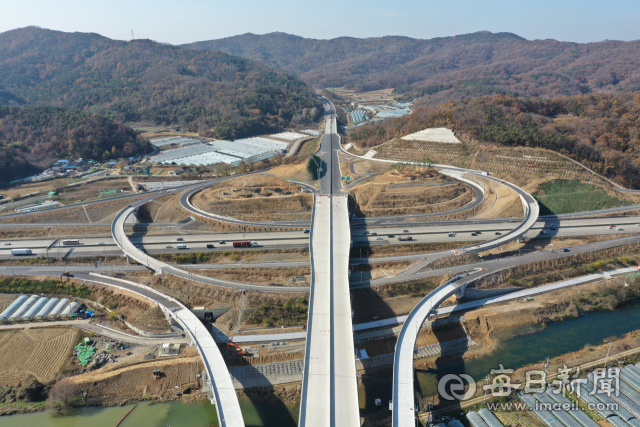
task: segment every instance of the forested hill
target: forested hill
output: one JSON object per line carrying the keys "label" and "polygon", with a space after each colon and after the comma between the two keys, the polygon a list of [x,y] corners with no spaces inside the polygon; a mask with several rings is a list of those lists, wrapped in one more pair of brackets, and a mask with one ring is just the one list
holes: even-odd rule
{"label": "forested hill", "polygon": [[462,101],[450,101],[444,104],[415,109],[414,113],[401,118],[358,127],[349,134],[349,139],[360,146],[369,147],[431,127],[450,127],[467,142],[494,143],[509,147],[520,146],[545,148],[567,155],[626,187],[640,188],[640,93],[612,95],[598,94],[559,97],[551,99],[516,97],[505,95],[484,96]]}
{"label": "forested hill", "polygon": [[79,111],[47,106],[30,106],[0,106],[0,180],[5,182],[34,173],[51,164],[53,159],[63,157],[92,159],[100,161],[109,159],[146,154],[149,144],[138,137],[133,129],[100,116],[92,115]]}
{"label": "forested hill", "polygon": [[460,36],[425,40],[395,36],[361,39],[345,37],[328,40],[314,40],[282,33],[273,33],[262,35],[247,34],[218,40],[205,41],[184,45],[196,49],[213,49],[261,61],[266,64],[297,75],[303,80],[317,87],[345,86],[359,90],[394,88],[400,93],[407,93],[421,99],[422,103],[435,103],[448,99],[459,99],[489,94],[510,94],[518,96],[555,96],[614,91],[630,92],[640,90],[640,41],[624,42],[616,41],[582,44],[545,40],[530,41],[510,33],[479,32]]}
{"label": "forested hill", "polygon": [[289,74],[271,70],[258,62],[218,52],[188,49],[165,45],[147,40],[115,41],[96,34],[59,32],[32,27],[0,33],[0,102],[39,104],[78,109],[98,114],[121,121],[145,121],[167,124],[177,124],[188,130],[220,138],[234,138],[255,133],[272,131],[295,120],[301,121],[310,120],[321,113],[321,105],[308,86]]}

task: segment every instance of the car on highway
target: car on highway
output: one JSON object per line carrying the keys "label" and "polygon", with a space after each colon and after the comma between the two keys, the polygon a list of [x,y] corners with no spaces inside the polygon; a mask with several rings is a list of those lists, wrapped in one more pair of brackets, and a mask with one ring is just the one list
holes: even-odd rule
{"label": "car on highway", "polygon": [[106,244],[103,242],[97,242],[98,247],[99,246],[102,246]]}
{"label": "car on highway", "polygon": [[503,180],[501,180],[501,183],[504,183],[502,184],[507,183]]}
{"label": "car on highway", "polygon": [[610,228],[615,228],[615,225],[610,224],[609,227]]}
{"label": "car on highway", "polygon": [[455,237],[456,235],[457,234],[453,232],[449,232],[448,235],[448,237]]}
{"label": "car on highway", "polygon": [[219,241],[219,244],[225,244],[225,241],[221,241],[223,240]]}
{"label": "car on highway", "polygon": [[472,232],[471,235],[472,236],[477,236],[477,233],[476,232]]}
{"label": "car on highway", "polygon": [[175,240],[180,241],[184,241],[184,239],[182,238],[178,238]]}
{"label": "car on highway", "polygon": [[212,249],[216,247],[212,244],[208,244],[205,246],[209,249]]}
{"label": "car on highway", "polygon": [[571,251],[567,248],[564,248],[563,247],[562,252],[568,252]]}
{"label": "car on highway", "polygon": [[5,241],[4,246],[9,246],[12,244],[10,242],[6,242]]}
{"label": "car on highway", "polygon": [[369,233],[369,231],[365,231],[361,233],[364,235],[368,235]]}
{"label": "car on highway", "polygon": [[404,233],[408,233],[410,231],[408,230],[403,230]]}
{"label": "car on highway", "polygon": [[617,227],[617,231],[622,231],[625,230],[621,227]]}
{"label": "car on highway", "polygon": [[166,245],[166,248],[173,248],[173,246],[171,245]]}
{"label": "car on highway", "polygon": [[386,237],[390,238],[394,238],[396,236],[392,235],[389,235]]}
{"label": "car on highway", "polygon": [[495,232],[495,235],[502,235],[502,233],[500,232]]}
{"label": "car on highway", "polygon": [[553,227],[550,228],[551,231],[555,231],[557,229]]}
{"label": "car on highway", "polygon": [[384,240],[383,237],[377,237],[376,240]]}
{"label": "car on highway", "polygon": [[377,233],[375,232],[370,234],[373,236],[377,235]]}
{"label": "car on highway", "polygon": [[305,234],[310,233],[310,229],[306,229],[303,231]]}
{"label": "car on highway", "polygon": [[546,231],[542,230],[541,229],[540,234],[545,234],[545,232]]}

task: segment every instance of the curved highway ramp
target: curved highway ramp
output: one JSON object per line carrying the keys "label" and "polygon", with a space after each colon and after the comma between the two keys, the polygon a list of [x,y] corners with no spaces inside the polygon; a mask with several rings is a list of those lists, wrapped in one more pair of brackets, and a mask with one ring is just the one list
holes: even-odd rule
{"label": "curved highway ramp", "polygon": [[435,311],[440,304],[453,295],[459,292],[466,282],[458,284],[458,280],[468,275],[458,275],[437,288],[426,296],[409,314],[398,337],[394,359],[393,374],[392,427],[411,427],[416,426],[414,402],[414,349],[418,334],[424,321]]}

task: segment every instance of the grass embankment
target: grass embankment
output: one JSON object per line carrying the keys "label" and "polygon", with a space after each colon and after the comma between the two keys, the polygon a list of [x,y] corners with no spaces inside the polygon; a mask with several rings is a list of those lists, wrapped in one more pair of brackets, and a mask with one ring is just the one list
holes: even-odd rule
{"label": "grass embankment", "polygon": [[568,257],[537,262],[518,266],[507,271],[498,272],[485,277],[476,282],[478,288],[492,288],[517,286],[528,288],[604,271],[628,267],[634,267],[639,264],[636,260],[640,259],[640,244],[634,244]]}
{"label": "grass embankment", "polygon": [[[266,250],[216,251],[218,252],[196,252],[168,254],[160,254],[154,255],[155,258],[167,262],[172,262],[178,264],[184,264],[205,263],[210,261],[219,262],[229,261],[230,262],[246,262],[253,261],[260,262],[260,259],[268,255],[287,257],[287,254],[292,255],[300,255],[304,257],[308,257],[308,248],[302,248],[298,249]],[[261,260],[264,262],[275,261],[273,260]],[[282,259],[284,262],[286,259]]]}
{"label": "grass embankment", "polygon": [[567,317],[577,317],[585,313],[598,310],[608,310],[612,311],[627,302],[640,298],[640,278],[636,276],[632,279],[621,278],[598,285],[594,291],[564,296],[555,303],[535,310],[534,314],[538,323],[548,323],[562,320]]}
{"label": "grass embankment", "polygon": [[594,185],[582,183],[577,180],[554,180],[540,185],[541,190],[532,194],[536,199],[540,205],[540,215],[546,215],[570,213],[601,209],[616,207],[632,203],[610,195],[602,188]]}
{"label": "grass embankment", "polygon": [[261,303],[253,315],[247,319],[247,323],[255,325],[261,325],[267,327],[297,325],[306,324],[307,320],[308,306],[308,301],[306,297],[302,296],[290,299],[284,302],[279,301],[267,302]]}
{"label": "grass embankment", "polygon": [[54,294],[59,295],[68,295],[82,298],[88,296],[92,293],[91,289],[83,285],[77,284],[70,282],[63,282],[52,280],[35,281],[23,278],[17,279],[0,279],[0,293]]}
{"label": "grass embankment", "polygon": [[355,246],[357,242],[354,242],[354,247],[350,249],[350,257],[353,258],[391,256],[419,253],[425,253],[456,249],[467,245],[479,243],[479,241],[459,242],[449,241],[451,242],[417,243],[393,245],[384,245],[366,246],[366,241],[364,246]]}

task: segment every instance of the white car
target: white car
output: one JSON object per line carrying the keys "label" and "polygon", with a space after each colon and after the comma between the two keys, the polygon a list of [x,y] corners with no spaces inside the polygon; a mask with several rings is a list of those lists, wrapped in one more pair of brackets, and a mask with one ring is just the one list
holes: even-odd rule
{"label": "white car", "polygon": [[173,246],[171,245],[166,245],[166,248],[173,248]]}
{"label": "white car", "polygon": [[10,242],[6,242],[5,241],[4,246],[8,246],[12,244]]}
{"label": "white car", "polygon": [[98,246],[102,246],[106,244],[103,242],[98,242],[97,244]]}
{"label": "white car", "polygon": [[383,237],[377,237],[376,240],[384,240]]}

